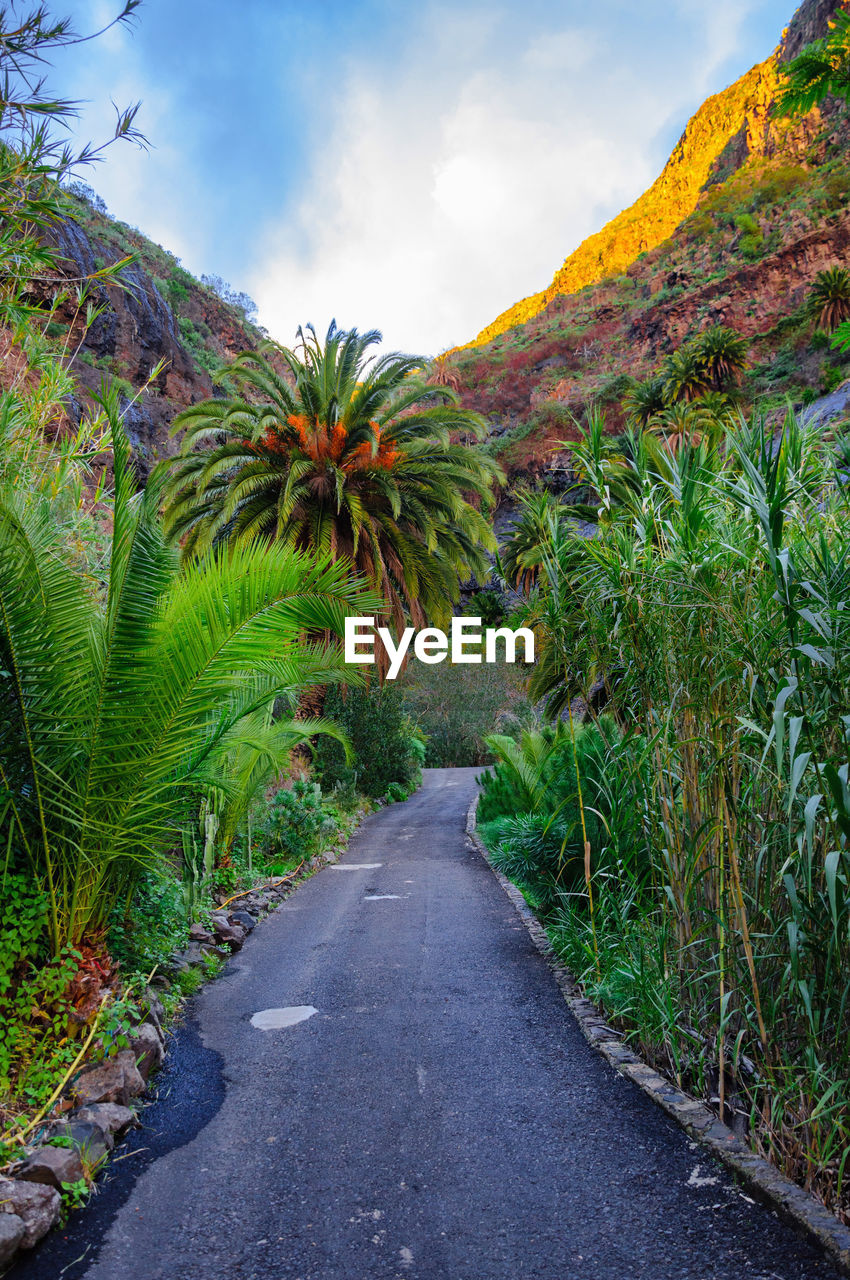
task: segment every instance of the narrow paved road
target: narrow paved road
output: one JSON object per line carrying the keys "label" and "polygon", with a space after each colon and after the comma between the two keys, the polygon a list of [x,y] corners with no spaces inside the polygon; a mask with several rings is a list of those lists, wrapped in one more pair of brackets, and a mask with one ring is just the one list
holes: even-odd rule
{"label": "narrow paved road", "polygon": [[[474,789],[474,770],[428,771],[423,789],[407,803],[384,810],[366,822],[340,865],[316,875],[253,934],[225,977],[203,991],[195,1006],[204,1049],[177,1048],[183,1065],[146,1116],[156,1149],[175,1143],[133,1180],[131,1158],[112,1175],[128,1184],[110,1200],[110,1182],[89,1223],[98,1239],[81,1262],[82,1217],[66,1242],[56,1241],[15,1275],[115,1280],[623,1280],[825,1280],[837,1273],[812,1247],[743,1195],[666,1116],[587,1047],[544,963],[491,873],[464,837],[464,816]],[[311,1005],[317,1013],[284,1029],[260,1030],[250,1020],[260,1010]],[[195,1107],[204,1118],[197,1134],[186,1117]]]}

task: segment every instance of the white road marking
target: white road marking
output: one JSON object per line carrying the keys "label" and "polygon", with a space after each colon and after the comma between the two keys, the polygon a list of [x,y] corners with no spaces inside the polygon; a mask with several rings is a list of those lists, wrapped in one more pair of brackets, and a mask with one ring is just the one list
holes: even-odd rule
{"label": "white road marking", "polygon": [[714,1176],[700,1176],[700,1165],[696,1165],[693,1170],[686,1184],[687,1186],[699,1188],[718,1184],[719,1179]]}
{"label": "white road marking", "polygon": [[426,1070],[421,1066],[417,1066],[416,1070],[418,1089],[421,1096],[424,1096],[426,1084]]}
{"label": "white road marking", "polygon": [[393,900],[400,900],[400,895],[388,894],[381,895],[365,895],[363,900],[366,901]]}
{"label": "white road marking", "polygon": [[330,869],[337,871],[355,871],[380,868],[383,864],[381,863],[372,863],[368,864],[332,864]]}
{"label": "white road marking", "polygon": [[255,1028],[265,1031],[290,1027],[311,1017],[318,1012],[314,1006],[293,1006],[281,1008],[271,1008],[257,1012],[250,1019],[251,1023]]}

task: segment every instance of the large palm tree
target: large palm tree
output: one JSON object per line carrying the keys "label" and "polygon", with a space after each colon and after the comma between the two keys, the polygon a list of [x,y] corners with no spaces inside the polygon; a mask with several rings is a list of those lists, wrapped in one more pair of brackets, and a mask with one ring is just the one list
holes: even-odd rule
{"label": "large palm tree", "polygon": [[487,552],[496,546],[490,526],[471,500],[483,500],[501,474],[497,465],[475,443],[486,431],[482,418],[460,407],[452,387],[427,385],[420,378],[421,359],[392,352],[377,358],[369,354],[382,335],[339,330],[332,322],[323,343],[310,325],[295,349],[273,347],[239,356],[226,371],[240,393],[235,398],[207,400],[183,412],[174,425],[186,433],[168,485],[167,534],[182,541],[186,555],[224,542],[273,541],[346,559],[382,594],[384,615],[400,628],[405,620],[446,622],[463,580],[488,576]]}
{"label": "large palm tree", "polygon": [[850,318],[850,270],[837,266],[820,271],[815,278],[809,296],[809,306],[812,314],[821,328],[831,334],[841,324]]}
{"label": "large palm tree", "polygon": [[181,574],[176,553],[162,539],[157,512],[161,496],[155,483],[138,496],[115,402],[106,405],[112,426],[115,466],[114,528],[105,594],[93,591],[87,575],[71,564],[48,498],[0,482],[0,840],[6,865],[27,867],[43,891],[53,954],[84,939],[97,943],[119,894],[128,895],[141,868],[153,865],[176,840],[202,789],[221,785],[221,753],[233,744],[235,730],[278,697],[294,705],[304,688],[350,678],[337,647],[305,643],[305,633],[342,634],[346,614],[374,609],[380,600],[341,566],[279,544],[237,547],[191,562]]}

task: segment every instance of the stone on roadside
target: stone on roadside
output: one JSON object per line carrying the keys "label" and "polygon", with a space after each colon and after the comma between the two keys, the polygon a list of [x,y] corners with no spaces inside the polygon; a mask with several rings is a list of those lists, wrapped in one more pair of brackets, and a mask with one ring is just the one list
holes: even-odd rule
{"label": "stone on roadside", "polygon": [[16,1171],[16,1177],[26,1181],[54,1187],[61,1192],[63,1183],[77,1182],[84,1177],[84,1173],[79,1151],[74,1148],[51,1146],[36,1148]]}
{"label": "stone on roadside", "polygon": [[225,943],[233,950],[240,950],[247,932],[241,925],[231,925],[226,919],[222,920],[214,918],[213,925],[217,941]]}
{"label": "stone on roadside", "polygon": [[[143,1081],[147,1082],[151,1074],[161,1066],[163,1058],[163,1046],[161,1038],[156,1028],[150,1023],[142,1023],[129,1034],[130,1048],[138,1071]],[[105,1101],[117,1101],[117,1099],[108,1099]]]}
{"label": "stone on roadside", "polygon": [[[96,1168],[106,1159],[115,1144],[111,1132],[100,1123],[79,1118],[80,1112],[75,1112],[69,1120],[51,1126],[50,1136],[70,1139],[85,1165],[91,1168]],[[88,1110],[82,1107],[80,1111]]]}
{"label": "stone on roadside", "polygon": [[210,943],[214,941],[213,934],[204,926],[198,922],[194,922],[190,927],[188,936],[191,941],[202,943]]}
{"label": "stone on roadside", "polygon": [[80,1106],[103,1102],[113,1102],[126,1107],[132,1097],[142,1094],[145,1090],[145,1082],[137,1068],[133,1050],[125,1049],[96,1066],[83,1070],[73,1083],[72,1089],[76,1100]]}
{"label": "stone on roadside", "polygon": [[136,1113],[129,1108],[116,1103],[99,1103],[84,1107],[73,1112],[68,1118],[69,1123],[81,1122],[97,1125],[106,1134],[111,1135],[116,1139],[120,1139],[130,1127],[138,1123]]}
{"label": "stone on roadside", "polygon": [[256,925],[256,921],[253,915],[247,910],[239,909],[230,914],[230,923],[238,925],[250,933]]}
{"label": "stone on roadside", "polygon": [[4,1266],[14,1255],[20,1246],[25,1234],[26,1229],[24,1221],[17,1214],[0,1212],[0,1266]]}
{"label": "stone on roadside", "polygon": [[55,1188],[43,1184],[10,1179],[0,1178],[0,1212],[17,1217],[25,1226],[18,1248],[31,1249],[59,1220],[61,1212],[61,1197]]}

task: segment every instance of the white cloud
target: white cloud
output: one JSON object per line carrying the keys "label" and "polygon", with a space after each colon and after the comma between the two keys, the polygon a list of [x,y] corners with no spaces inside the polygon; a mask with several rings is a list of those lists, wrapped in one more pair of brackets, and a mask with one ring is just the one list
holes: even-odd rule
{"label": "white cloud", "polygon": [[[335,101],[331,128],[294,215],[259,238],[249,290],[257,299],[262,319],[279,339],[290,341],[298,324],[310,320],[321,330],[333,316],[344,326],[381,327],[390,345],[429,353],[466,340],[513,302],[546,285],[570,249],[635,197],[655,177],[659,160],[652,141],[677,110],[685,117],[738,40],[741,11],[723,3],[718,14],[693,0],[679,0],[680,18],[697,23],[701,38],[688,56],[672,59],[662,79],[631,56],[626,32],[604,41],[600,33],[583,27],[533,35],[520,47],[465,66],[457,55],[446,72],[433,62],[433,49],[412,40],[401,74],[390,80],[374,80],[365,69],[353,72]],[[441,40],[453,47],[443,10]]]}

